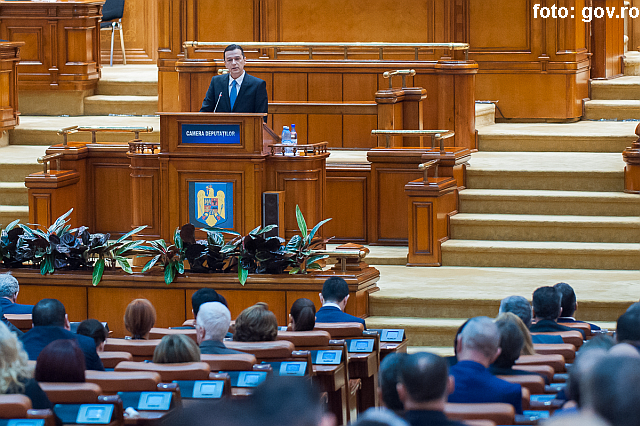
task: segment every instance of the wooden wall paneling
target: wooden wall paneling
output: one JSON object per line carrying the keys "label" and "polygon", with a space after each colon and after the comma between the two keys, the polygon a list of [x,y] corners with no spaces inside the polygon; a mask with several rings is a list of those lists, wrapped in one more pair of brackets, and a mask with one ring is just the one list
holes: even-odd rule
{"label": "wooden wall paneling", "polygon": [[113,337],[121,338],[131,334],[124,328],[124,315],[127,305],[136,298],[147,298],[155,308],[157,315],[155,327],[169,327],[181,325],[187,318],[185,310],[185,289],[139,287],[141,288],[112,288],[105,286],[99,286],[88,289],[88,317],[97,319],[101,321],[106,321],[113,332]]}
{"label": "wooden wall paneling", "polygon": [[[421,87],[408,87],[404,89],[405,94],[405,98],[402,104],[403,112],[403,123],[402,128],[409,130],[420,130],[424,129],[423,125],[424,107],[424,101],[426,98],[426,89]],[[419,147],[421,144],[421,138],[403,137],[403,146],[410,147]],[[474,99],[472,99],[470,104],[474,105]],[[427,138],[423,138],[423,145],[427,139]],[[473,92],[471,94],[473,97]]]}
{"label": "wooden wall paneling", "polygon": [[307,117],[308,128],[307,133],[307,139],[308,143],[314,143],[326,141],[329,142],[329,147],[336,148],[343,148],[343,117],[346,116],[336,115],[338,116],[331,115],[309,114]]}
{"label": "wooden wall paneling", "polygon": [[377,146],[377,138],[371,135],[371,130],[378,129],[377,117],[368,115],[345,115],[343,118],[343,148],[362,149],[368,149]]}
{"label": "wooden wall paneling", "polygon": [[[122,22],[126,59],[128,64],[147,64],[156,63],[158,56],[158,0],[138,0],[126,2]],[[109,64],[111,44],[111,28],[100,31],[100,48],[103,64]],[[114,39],[114,64],[123,64],[120,43],[120,33],[116,29]]]}
{"label": "wooden wall paneling", "polygon": [[17,63],[20,59],[20,49],[25,45],[22,43],[18,43],[0,42],[0,132],[13,129],[18,123],[18,86]]}
{"label": "wooden wall paneling", "polygon": [[291,130],[291,124],[295,124],[298,137],[298,144],[304,144],[309,143],[308,136],[308,116],[305,114],[273,114],[273,126],[272,128],[279,136],[282,132],[284,125],[288,126]]}
{"label": "wooden wall paneling", "polygon": [[273,77],[273,94],[272,96],[274,101],[308,101],[307,83],[307,73],[281,72],[283,73],[275,73]]}
{"label": "wooden wall paneling", "polygon": [[87,195],[93,202],[93,215],[91,227],[95,232],[109,233],[114,237],[122,235],[130,231],[133,219],[131,173],[130,166],[130,159],[125,156],[127,148],[114,156],[103,155],[92,158],[89,162],[91,173],[91,186],[93,190]]}
{"label": "wooden wall paneling", "polygon": [[350,73],[345,73],[343,76],[343,101],[352,101],[361,102],[372,101],[378,88],[378,83],[376,74]]}
{"label": "wooden wall paneling", "polygon": [[[342,243],[352,242],[364,244],[368,243],[368,205],[370,194],[370,181],[371,171],[368,165],[364,167],[341,167],[329,165],[327,169],[326,188],[325,215],[333,219],[323,226],[326,236],[334,236],[333,242]],[[350,200],[346,204],[345,200]]]}
{"label": "wooden wall paneling", "polygon": [[283,314],[286,312],[286,293],[283,291],[267,291],[233,290],[220,290],[219,293],[225,297],[229,304],[229,309],[231,313],[231,317],[234,321],[240,313],[245,309],[259,302],[263,302],[268,304],[269,308],[276,316],[279,325],[283,326],[288,324],[288,316]]}
{"label": "wooden wall paneling", "polygon": [[171,71],[161,70],[159,66],[158,77],[158,107],[160,112],[164,112],[181,111],[181,108],[179,98],[179,94],[178,73]]}
{"label": "wooden wall paneling", "polygon": [[[31,223],[36,223],[48,227],[54,222],[56,218],[62,215],[71,209],[76,207],[78,201],[83,195],[79,193],[77,184],[81,178],[77,172],[68,170],[60,171],[53,171],[46,175],[41,172],[35,173],[30,175],[25,178],[25,184],[28,188],[29,208],[29,219]],[[76,209],[69,217],[71,227],[80,226]]]}
{"label": "wooden wall paneling", "polygon": [[158,154],[128,154],[131,161],[131,180],[132,202],[132,227],[146,226],[148,227],[136,235],[143,236],[148,239],[160,239],[160,217],[161,213],[160,208],[160,175]]}
{"label": "wooden wall paneling", "polygon": [[[622,74],[622,57],[624,54],[624,19],[608,18],[605,11],[605,17],[600,19],[594,18],[591,22],[592,57],[591,61],[592,67],[591,78],[611,78]],[[619,12],[624,5],[624,0],[592,0],[592,7]]]}
{"label": "wooden wall paneling", "polygon": [[70,321],[77,322],[90,318],[87,301],[87,288],[80,286],[38,285],[21,284],[18,303],[32,305],[34,305],[41,300],[47,298],[51,298],[56,299],[63,303],[65,309]]}

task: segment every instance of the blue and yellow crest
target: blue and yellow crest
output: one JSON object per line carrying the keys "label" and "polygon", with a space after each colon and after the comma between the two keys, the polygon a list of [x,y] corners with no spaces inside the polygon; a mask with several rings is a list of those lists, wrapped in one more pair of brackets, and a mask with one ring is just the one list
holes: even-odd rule
{"label": "blue and yellow crest", "polygon": [[189,209],[190,223],[197,227],[214,227],[233,228],[233,183],[229,182],[189,182]]}

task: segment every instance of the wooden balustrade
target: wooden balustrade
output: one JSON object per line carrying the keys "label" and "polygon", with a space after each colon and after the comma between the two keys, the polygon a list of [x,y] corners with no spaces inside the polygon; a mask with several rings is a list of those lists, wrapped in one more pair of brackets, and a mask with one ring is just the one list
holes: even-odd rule
{"label": "wooden balustrade", "polygon": [[24,42],[0,42],[0,91],[3,95],[0,99],[0,133],[14,128],[18,123],[18,117],[19,113],[18,104],[18,81],[17,64],[20,59],[20,49],[24,46]]}
{"label": "wooden balustrade", "polygon": [[640,193],[640,125],[638,125],[635,130],[638,139],[633,143],[631,147],[627,147],[623,152],[623,158],[626,164],[624,170],[625,192],[632,193]]}

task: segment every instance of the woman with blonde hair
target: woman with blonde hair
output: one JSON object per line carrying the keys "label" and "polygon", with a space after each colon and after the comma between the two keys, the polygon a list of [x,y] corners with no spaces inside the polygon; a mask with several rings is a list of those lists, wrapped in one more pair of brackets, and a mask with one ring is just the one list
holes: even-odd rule
{"label": "woman with blonde hair", "polygon": [[233,338],[234,341],[247,342],[270,341],[275,341],[277,336],[277,320],[275,314],[269,310],[266,303],[260,302],[243,310],[236,319],[235,326],[235,332]]}
{"label": "woman with blonde hair", "polygon": [[201,360],[200,353],[200,349],[192,339],[186,335],[183,334],[165,335],[155,349],[152,362],[165,364],[174,363],[199,362]]}
{"label": "woman with blonde hair", "polygon": [[516,315],[510,312],[505,312],[498,316],[495,322],[507,322],[515,324],[519,329],[522,334],[524,340],[524,344],[521,350],[520,355],[535,355],[535,352],[530,332],[522,320]]}
{"label": "woman with blonde hair", "polygon": [[148,339],[149,332],[154,325],[156,320],[156,310],[148,299],[134,299],[127,307],[125,311],[124,320],[125,327],[131,334],[131,339],[137,340],[142,339]]}
{"label": "woman with blonde hair", "polygon": [[53,406],[43,391],[33,377],[34,373],[33,368],[29,367],[27,354],[24,350],[22,344],[18,339],[4,324],[0,322],[0,394],[23,394],[30,398],[34,409],[53,409]]}

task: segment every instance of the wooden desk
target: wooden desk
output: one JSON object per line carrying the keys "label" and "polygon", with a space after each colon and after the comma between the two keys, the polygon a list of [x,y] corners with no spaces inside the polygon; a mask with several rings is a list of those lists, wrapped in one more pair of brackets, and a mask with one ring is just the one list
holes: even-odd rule
{"label": "wooden desk", "polygon": [[[18,82],[21,93],[22,111],[26,113],[43,113],[47,115],[55,114],[52,108],[70,108],[72,100],[76,101],[93,92],[100,77],[99,24],[103,1],[87,0],[43,2],[15,1],[0,2],[0,38],[14,42],[24,42],[18,67]],[[76,110],[67,112],[82,114],[81,107],[75,106]],[[56,105],[53,101],[66,102],[64,105]],[[43,98],[42,91],[50,93]],[[51,97],[54,93],[58,97]]]}
{"label": "wooden desk", "polygon": [[18,124],[18,82],[17,63],[20,59],[20,49],[24,46],[24,42],[0,42],[0,94],[3,94],[0,98],[0,132],[12,129]]}

